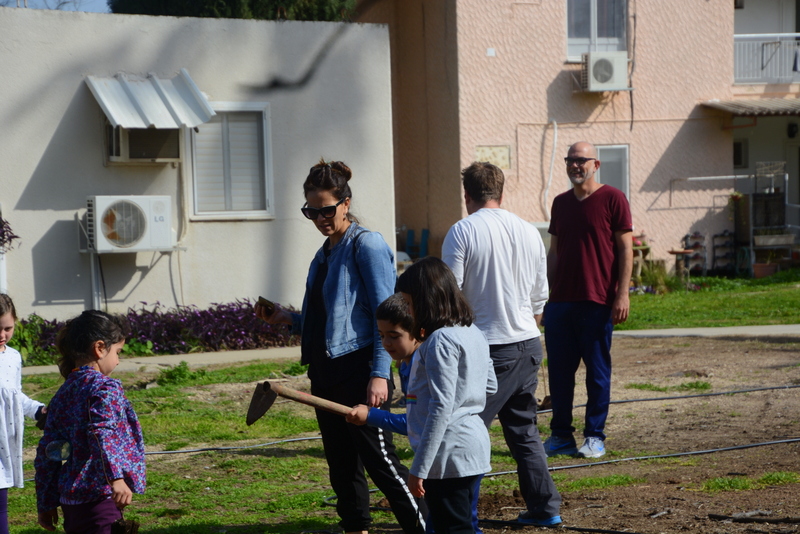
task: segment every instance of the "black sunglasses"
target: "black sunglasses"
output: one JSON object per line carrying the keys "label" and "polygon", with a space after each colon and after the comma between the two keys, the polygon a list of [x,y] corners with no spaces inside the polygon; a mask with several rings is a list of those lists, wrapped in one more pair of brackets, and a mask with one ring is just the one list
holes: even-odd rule
{"label": "black sunglasses", "polygon": [[581,166],[585,165],[589,161],[593,161],[597,159],[595,158],[570,157],[565,157],[564,160],[567,166],[570,166],[574,164]]}
{"label": "black sunglasses", "polygon": [[307,207],[307,202],[301,209],[301,211],[306,218],[310,220],[316,220],[320,214],[326,219],[332,218],[335,216],[338,206],[344,202],[347,197],[340,199],[336,204],[317,208]]}

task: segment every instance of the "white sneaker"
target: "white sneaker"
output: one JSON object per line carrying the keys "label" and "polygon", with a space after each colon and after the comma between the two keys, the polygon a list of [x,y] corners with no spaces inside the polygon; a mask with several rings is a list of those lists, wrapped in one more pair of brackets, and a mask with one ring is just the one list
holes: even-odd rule
{"label": "white sneaker", "polygon": [[583,444],[578,450],[577,453],[577,457],[590,458],[598,458],[605,455],[605,449],[604,442],[602,439],[595,437],[586,437]]}

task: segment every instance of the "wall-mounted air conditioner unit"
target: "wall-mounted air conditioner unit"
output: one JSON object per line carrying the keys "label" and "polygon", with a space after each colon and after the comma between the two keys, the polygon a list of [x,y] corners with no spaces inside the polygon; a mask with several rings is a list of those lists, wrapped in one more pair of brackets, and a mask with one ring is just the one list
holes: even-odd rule
{"label": "wall-mounted air conditioner unit", "polygon": [[162,250],[169,250],[173,248],[171,213],[172,204],[170,196],[92,196],[87,198],[87,235],[89,243],[89,249],[97,253],[117,253]]}
{"label": "wall-mounted air conditioner unit", "polygon": [[176,128],[166,129],[147,128],[143,129],[129,129],[118,126],[114,127],[106,120],[106,164],[119,165],[176,163],[181,161],[181,137],[180,130]]}
{"label": "wall-mounted air conditioner unit", "polygon": [[595,92],[628,90],[628,59],[626,51],[614,51],[610,52],[594,52],[582,54],[581,87],[583,91]]}

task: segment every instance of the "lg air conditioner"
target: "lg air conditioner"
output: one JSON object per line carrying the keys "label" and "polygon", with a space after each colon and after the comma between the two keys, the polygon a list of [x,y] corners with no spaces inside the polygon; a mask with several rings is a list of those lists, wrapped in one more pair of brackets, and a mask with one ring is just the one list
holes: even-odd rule
{"label": "lg air conditioner", "polygon": [[87,235],[89,243],[89,249],[97,253],[117,253],[164,250],[170,250],[173,246],[173,237],[171,216],[172,206],[170,196],[92,196],[87,198]]}
{"label": "lg air conditioner", "polygon": [[614,51],[610,52],[594,52],[582,54],[581,87],[583,91],[595,92],[628,90],[628,59],[626,51]]}

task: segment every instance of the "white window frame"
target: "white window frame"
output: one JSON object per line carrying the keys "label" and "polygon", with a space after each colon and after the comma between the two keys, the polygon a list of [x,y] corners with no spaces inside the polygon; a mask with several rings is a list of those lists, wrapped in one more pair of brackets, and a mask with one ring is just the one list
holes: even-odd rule
{"label": "white window frame", "polygon": [[273,219],[275,215],[274,204],[273,159],[271,136],[271,125],[270,104],[266,102],[209,102],[215,112],[223,113],[230,112],[260,112],[262,116],[263,143],[262,152],[264,160],[264,180],[265,210],[232,211],[198,212],[196,165],[197,157],[196,151],[195,132],[192,131],[188,141],[187,153],[192,153],[190,174],[192,206],[192,213],[190,220],[196,221],[211,220],[247,220]]}
{"label": "white window frame", "polygon": [[[629,145],[596,145],[597,152],[601,165],[598,171],[597,180],[600,183],[606,183],[621,190],[630,201],[630,174],[629,170],[630,166],[629,157]],[[602,176],[604,156],[603,152],[607,153],[610,151],[616,151],[622,153],[622,175],[617,183],[614,181],[608,182],[604,182]]]}
{"label": "white window frame", "polygon": [[[589,38],[569,38],[569,7],[571,0],[566,0],[565,5],[566,14],[565,20],[567,40],[566,40],[567,62],[581,62],[583,53],[599,51],[627,51],[627,4],[626,0],[613,0],[623,7],[623,17],[622,36],[617,38],[601,38],[597,37],[597,29],[598,25],[597,12],[597,0],[589,0],[590,4],[590,34]],[[580,48],[580,51],[572,51],[576,48]]]}

